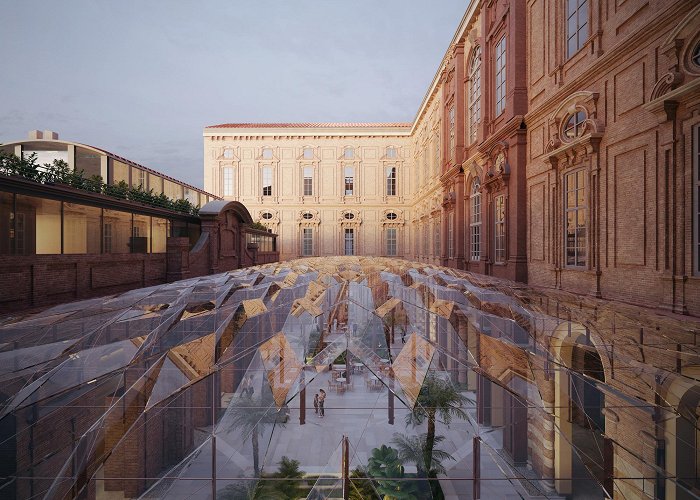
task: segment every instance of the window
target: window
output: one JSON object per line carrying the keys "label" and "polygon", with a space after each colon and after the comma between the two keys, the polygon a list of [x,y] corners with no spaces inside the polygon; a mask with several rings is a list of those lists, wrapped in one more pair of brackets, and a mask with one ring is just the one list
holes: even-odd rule
{"label": "window", "polygon": [[313,154],[313,149],[310,147],[305,147],[303,150],[303,158],[307,160],[313,159],[314,155]]}
{"label": "window", "polygon": [[565,194],[565,223],[566,227],[565,231],[565,250],[566,266],[583,267],[586,265],[586,217],[585,194],[585,170],[579,170],[568,174],[564,178]]}
{"label": "window", "polygon": [[304,167],[303,172],[303,196],[313,196],[313,167]]}
{"label": "window", "polygon": [[272,219],[273,216],[272,213],[268,212],[263,212],[261,216],[263,220],[268,220]]}
{"label": "window", "polygon": [[700,275],[700,125],[696,125],[693,129],[692,133],[693,151],[693,157],[694,193],[695,194],[693,202],[694,206],[694,226],[695,268],[694,270],[696,275]]}
{"label": "window", "polygon": [[696,46],[693,52],[691,57],[691,61],[694,65],[699,66],[700,66],[700,41]]}
{"label": "window", "polygon": [[112,253],[113,229],[112,222],[105,222],[103,226],[103,253]]}
{"label": "window", "polygon": [[262,172],[262,196],[272,196],[272,167],[263,167]]}
{"label": "window", "polygon": [[480,260],[480,247],[481,225],[481,200],[480,185],[478,179],[472,184],[471,201],[470,236],[471,241],[470,250],[470,254],[471,260],[476,261]]}
{"label": "window", "polygon": [[496,56],[495,67],[496,73],[495,86],[496,104],[495,111],[496,115],[500,115],[505,109],[506,102],[505,98],[506,90],[506,38],[504,35],[496,45]]}
{"label": "window", "polygon": [[233,177],[233,167],[223,167],[223,196],[234,196],[233,185],[234,180]]}
{"label": "window", "polygon": [[264,147],[262,151],[262,158],[265,159],[272,159],[273,157],[273,155],[272,148],[266,147]]}
{"label": "window", "polygon": [[313,219],[313,214],[309,212],[306,212],[302,214],[303,219],[308,220]]}
{"label": "window", "polygon": [[452,211],[448,216],[448,258],[454,258],[454,244],[453,240],[454,234],[454,214]]}
{"label": "window", "polygon": [[354,229],[350,228],[344,228],[344,255],[354,255]]}
{"label": "window", "polygon": [[469,143],[473,143],[477,138],[477,125],[480,120],[481,102],[480,104],[481,92],[481,82],[480,78],[481,60],[481,54],[480,47],[477,47],[474,52],[469,74],[470,83],[468,101],[469,108],[468,112],[469,122]]}
{"label": "window", "polygon": [[441,251],[441,222],[439,218],[434,219],[434,235],[435,235],[433,252],[435,257],[440,257]]}
{"label": "window", "polygon": [[397,256],[397,228],[386,228],[386,256]]}
{"label": "window", "polygon": [[588,0],[567,0],[567,53],[567,57],[573,56],[584,44],[588,37]]}
{"label": "window", "polygon": [[396,220],[397,218],[397,214],[393,212],[390,212],[386,214],[386,218],[389,220]]}
{"label": "window", "polygon": [[427,223],[423,223],[421,229],[421,240],[423,244],[422,247],[422,253],[425,257],[428,253],[428,240],[427,229],[428,231]]}
{"label": "window", "polygon": [[354,167],[344,167],[344,193],[346,196],[350,196],[354,194]]}
{"label": "window", "polygon": [[583,132],[585,128],[586,113],[582,111],[578,111],[570,115],[566,120],[564,126],[564,137],[568,139],[573,139],[580,136]]}
{"label": "window", "polygon": [[435,159],[436,171],[439,171],[440,167],[440,134],[436,132],[435,145]]}
{"label": "window", "polygon": [[506,252],[505,248],[506,243],[505,226],[505,195],[500,195],[495,197],[494,202],[494,219],[495,225],[494,230],[495,240],[494,251],[495,263],[504,263],[506,258]]}
{"label": "window", "polygon": [[349,212],[344,214],[344,218],[347,220],[353,220],[355,217],[356,216],[352,213]]}
{"label": "window", "polygon": [[391,146],[390,146],[386,148],[386,152],[385,154],[387,159],[393,159],[397,157],[397,152],[395,147]]}
{"label": "window", "polygon": [[313,256],[313,228],[302,228],[302,247],[301,252],[302,256]]}
{"label": "window", "polygon": [[386,167],[386,196],[396,196],[396,166]]}
{"label": "window", "polygon": [[233,150],[229,148],[226,148],[223,155],[225,159],[229,159],[233,158]]}
{"label": "window", "polygon": [[455,158],[455,108],[456,107],[452,106],[449,111],[449,150],[450,158],[453,159]]}
{"label": "window", "polygon": [[345,147],[344,150],[344,154],[343,152],[344,159],[353,159],[354,157],[354,148],[352,147]]}

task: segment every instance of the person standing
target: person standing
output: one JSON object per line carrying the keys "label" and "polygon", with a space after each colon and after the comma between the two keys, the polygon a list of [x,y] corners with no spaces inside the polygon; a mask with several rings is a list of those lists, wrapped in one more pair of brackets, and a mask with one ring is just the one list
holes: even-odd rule
{"label": "person standing", "polygon": [[326,392],[322,389],[320,389],[319,394],[318,400],[319,414],[320,412],[319,417],[322,418],[325,416],[325,412],[324,405],[326,397]]}
{"label": "person standing", "polygon": [[315,393],[313,402],[315,414],[319,415],[318,414],[319,410],[319,394],[317,393]]}

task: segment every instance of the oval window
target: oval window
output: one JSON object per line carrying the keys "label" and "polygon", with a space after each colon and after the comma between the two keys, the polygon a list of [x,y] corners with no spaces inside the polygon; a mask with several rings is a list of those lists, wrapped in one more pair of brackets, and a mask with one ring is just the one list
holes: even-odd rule
{"label": "oval window", "polygon": [[262,214],[262,218],[266,220],[272,219],[273,216],[272,215],[270,212],[265,212]]}
{"label": "oval window", "polygon": [[583,111],[579,111],[569,116],[565,122],[564,131],[564,136],[569,139],[572,139],[578,137],[583,133],[585,126],[586,115]]}
{"label": "oval window", "polygon": [[352,213],[345,213],[344,216],[345,219],[349,220],[353,220],[355,217],[356,216]]}
{"label": "oval window", "polygon": [[397,214],[393,212],[389,212],[388,214],[387,212],[386,218],[389,220],[393,220],[397,219]]}
{"label": "oval window", "polygon": [[304,212],[302,216],[304,219],[308,220],[313,218],[313,214],[308,212]]}

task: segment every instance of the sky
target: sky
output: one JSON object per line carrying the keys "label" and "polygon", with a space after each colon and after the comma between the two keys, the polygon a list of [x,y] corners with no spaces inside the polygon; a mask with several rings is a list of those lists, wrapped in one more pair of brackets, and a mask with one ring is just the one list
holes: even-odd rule
{"label": "sky", "polygon": [[69,0],[55,1],[17,0],[4,3],[0,35],[0,143],[27,138],[28,130],[54,130],[64,139],[98,147],[199,187],[203,184],[203,128],[208,125],[237,122],[381,122],[412,121],[470,0],[148,0]]}

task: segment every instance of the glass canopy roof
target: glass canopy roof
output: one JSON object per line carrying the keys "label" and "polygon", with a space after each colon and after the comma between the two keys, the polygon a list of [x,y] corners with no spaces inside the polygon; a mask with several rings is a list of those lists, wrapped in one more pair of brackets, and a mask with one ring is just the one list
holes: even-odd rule
{"label": "glass canopy roof", "polygon": [[[697,325],[633,308],[439,267],[393,259],[342,257],[300,260],[228,272],[55,307],[39,313],[0,320],[0,448],[0,497],[19,498],[560,498],[571,493],[601,498],[628,487],[645,489],[667,471],[628,446],[612,427],[638,414],[655,414],[656,422],[684,416],[682,407],[668,403],[667,386],[699,393],[697,382],[663,360],[667,346],[654,341],[658,364],[639,363],[639,329],[653,329],[673,346],[695,343]],[[648,469],[618,466],[613,476],[612,458],[628,454],[625,464],[648,464]],[[697,358],[697,347],[686,347],[685,356]]]}

